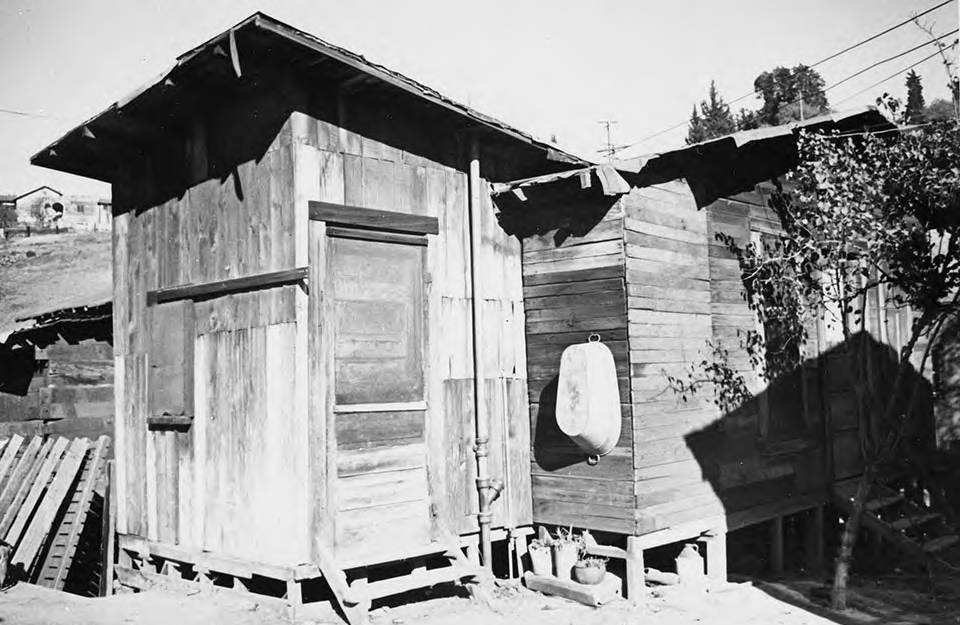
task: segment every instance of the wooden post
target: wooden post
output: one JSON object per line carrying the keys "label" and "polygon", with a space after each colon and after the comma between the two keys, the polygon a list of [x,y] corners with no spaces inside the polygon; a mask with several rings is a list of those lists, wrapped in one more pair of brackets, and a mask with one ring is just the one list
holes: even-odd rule
{"label": "wooden post", "polygon": [[102,565],[99,591],[98,595],[102,597],[114,594],[114,587],[113,583],[114,571],[115,545],[116,516],[117,504],[114,490],[116,477],[115,460],[110,460],[107,464],[105,474],[105,483],[102,515],[101,534],[101,553]]}
{"label": "wooden post", "polygon": [[823,506],[818,506],[808,512],[806,517],[805,538],[805,559],[808,570],[814,571],[818,571],[822,569],[824,564],[824,510]]}
{"label": "wooden post", "polygon": [[626,561],[626,582],[627,600],[636,601],[643,597],[645,586],[643,549],[639,546],[639,537],[635,536],[627,536]]}
{"label": "wooden post", "polygon": [[286,582],[286,599],[290,606],[294,608],[301,606],[303,604],[302,597],[302,591],[300,582],[294,579],[288,579]]}
{"label": "wooden post", "polygon": [[514,536],[515,546],[515,552],[517,576],[519,578],[523,578],[524,568],[524,564],[527,559],[528,549],[527,536],[524,534],[518,534]]}
{"label": "wooden post", "polygon": [[708,578],[712,581],[722,583],[727,582],[727,556],[726,531],[722,527],[709,532],[704,536],[706,548],[706,573]]}
{"label": "wooden post", "polygon": [[783,549],[784,545],[783,534],[783,516],[778,516],[771,520],[770,537],[770,568],[772,573],[781,573],[784,568],[784,553]]}

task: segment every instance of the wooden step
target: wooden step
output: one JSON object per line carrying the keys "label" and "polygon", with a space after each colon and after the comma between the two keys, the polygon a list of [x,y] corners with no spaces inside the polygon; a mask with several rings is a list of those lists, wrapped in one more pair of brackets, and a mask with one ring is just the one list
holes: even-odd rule
{"label": "wooden step", "polygon": [[954,535],[946,535],[928,541],[922,545],[923,551],[929,554],[934,554],[943,550],[955,544],[960,540],[960,536]]}
{"label": "wooden step", "polygon": [[413,589],[429,587],[441,583],[459,581],[466,578],[471,578],[480,575],[480,571],[458,565],[434,569],[415,571],[409,575],[370,582],[363,587],[361,591],[370,599],[385,597],[402,593]]}
{"label": "wooden step", "polygon": [[923,513],[899,519],[890,523],[891,527],[898,531],[903,531],[912,528],[917,527],[942,518],[940,513],[931,512],[929,513]]}
{"label": "wooden step", "polygon": [[865,509],[870,512],[874,512],[881,509],[891,506],[903,501],[904,497],[902,494],[896,494],[867,501],[865,505]]}

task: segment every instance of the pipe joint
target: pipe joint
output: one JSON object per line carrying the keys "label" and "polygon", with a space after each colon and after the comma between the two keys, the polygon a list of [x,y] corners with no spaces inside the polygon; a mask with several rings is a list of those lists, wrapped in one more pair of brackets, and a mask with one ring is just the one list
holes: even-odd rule
{"label": "pipe joint", "polygon": [[478,438],[474,446],[473,450],[477,458],[481,458],[489,456],[488,439],[484,438]]}
{"label": "pipe joint", "polygon": [[504,482],[500,479],[483,479],[479,478],[476,480],[477,488],[481,496],[481,508],[483,512],[487,512],[491,503],[498,499],[504,489]]}

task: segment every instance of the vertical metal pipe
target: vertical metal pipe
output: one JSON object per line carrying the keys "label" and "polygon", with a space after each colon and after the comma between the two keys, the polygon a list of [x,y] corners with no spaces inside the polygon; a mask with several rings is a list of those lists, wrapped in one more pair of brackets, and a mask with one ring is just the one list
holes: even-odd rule
{"label": "vertical metal pipe", "polygon": [[475,450],[477,473],[476,481],[479,503],[478,519],[482,564],[485,568],[490,569],[492,560],[490,494],[491,486],[488,461],[489,441],[489,414],[486,409],[483,362],[480,352],[481,340],[480,334],[482,307],[482,294],[479,289],[478,268],[482,242],[480,197],[481,189],[479,145],[475,134],[470,141],[468,216],[469,223],[471,300],[472,304],[472,337],[474,376]]}

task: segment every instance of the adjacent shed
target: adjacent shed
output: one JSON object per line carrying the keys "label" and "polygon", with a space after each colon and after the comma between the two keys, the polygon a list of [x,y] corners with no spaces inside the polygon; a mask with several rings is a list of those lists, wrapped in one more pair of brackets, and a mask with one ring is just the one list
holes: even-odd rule
{"label": "adjacent shed", "polygon": [[[286,581],[287,599],[298,600],[302,579],[324,576],[350,618],[360,619],[371,598],[470,574],[459,547],[482,548],[489,566],[489,539],[514,538],[532,523],[520,243],[497,226],[487,181],[507,181],[586,164],[389,70],[258,13],[184,55],[158,81],[113,105],[35,156],[32,163],[111,182],[113,202],[118,533],[125,559],[120,580],[138,585],[165,561],[186,577],[254,583],[263,576]],[[455,565],[367,583],[370,566],[434,554],[446,555]]]}
{"label": "adjacent shed", "polygon": [[[808,328],[817,350],[801,370],[764,387],[747,360],[731,349],[733,366],[744,373],[756,399],[722,415],[709,393],[683,398],[672,390],[667,376],[683,377],[691,364],[711,355],[711,345],[735,344],[738,331],[756,329],[756,317],[744,300],[739,262],[715,236],[722,232],[743,243],[782,232],[779,219],[766,202],[773,185],[764,183],[785,173],[796,164],[796,134],[801,128],[844,131],[887,130],[893,125],[871,108],[788,126],[747,132],[649,158],[584,168],[496,186],[493,193],[505,229],[523,240],[523,278],[533,450],[532,474],[533,516],[536,523],[580,527],[626,538],[626,548],[594,545],[594,552],[628,559],[628,592],[642,589],[644,549],[701,536],[706,541],[709,573],[724,577],[726,531],[810,509],[810,522],[817,523],[833,482],[858,475],[862,467],[849,386],[841,374],[846,359],[834,357],[838,341],[823,327]],[[555,418],[560,353],[568,346],[585,341],[594,333],[614,352],[621,405],[621,436],[615,449],[595,463],[560,430]]]}

